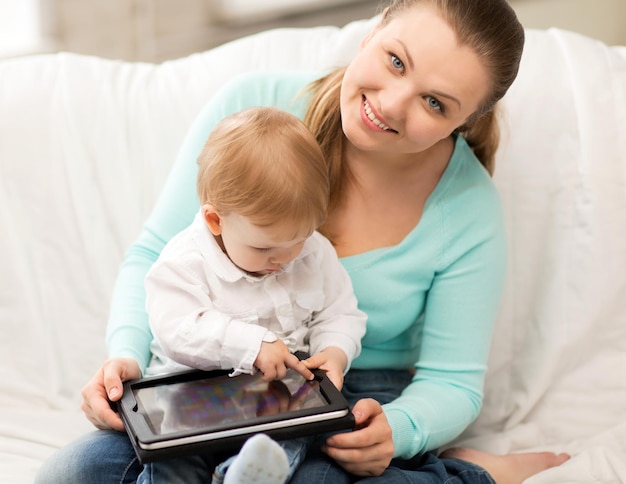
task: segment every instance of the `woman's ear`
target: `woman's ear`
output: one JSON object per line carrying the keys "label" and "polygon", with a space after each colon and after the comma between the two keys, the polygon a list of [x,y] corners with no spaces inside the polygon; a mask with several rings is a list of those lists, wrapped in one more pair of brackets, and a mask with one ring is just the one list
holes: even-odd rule
{"label": "woman's ear", "polygon": [[222,231],[221,226],[221,218],[215,207],[210,204],[203,204],[202,207],[202,214],[205,221],[209,229],[214,236],[220,235]]}

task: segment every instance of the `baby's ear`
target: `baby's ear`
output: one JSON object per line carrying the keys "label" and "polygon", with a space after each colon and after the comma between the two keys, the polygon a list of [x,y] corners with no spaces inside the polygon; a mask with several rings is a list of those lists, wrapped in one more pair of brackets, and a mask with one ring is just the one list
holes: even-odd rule
{"label": "baby's ear", "polygon": [[221,227],[221,217],[215,209],[211,204],[204,204],[202,207],[202,211],[203,217],[212,234],[215,236],[221,235],[222,230]]}

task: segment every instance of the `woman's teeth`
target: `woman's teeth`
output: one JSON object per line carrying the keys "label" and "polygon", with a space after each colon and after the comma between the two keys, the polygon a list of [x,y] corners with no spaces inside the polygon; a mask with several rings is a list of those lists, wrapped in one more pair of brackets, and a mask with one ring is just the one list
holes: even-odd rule
{"label": "woman's teeth", "polygon": [[365,112],[370,120],[375,124],[375,125],[384,130],[391,130],[391,128],[383,123],[377,118],[376,118],[371,109],[367,100],[365,98],[364,102],[364,106]]}

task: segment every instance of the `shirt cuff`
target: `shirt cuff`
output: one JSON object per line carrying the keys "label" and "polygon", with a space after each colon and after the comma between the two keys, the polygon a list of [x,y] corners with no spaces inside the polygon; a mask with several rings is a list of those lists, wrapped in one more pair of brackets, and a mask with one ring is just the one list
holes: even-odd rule
{"label": "shirt cuff", "polygon": [[414,456],[413,450],[415,438],[418,431],[413,422],[404,412],[396,408],[390,408],[389,405],[383,405],[383,410],[390,426],[392,431],[392,438],[394,446],[394,457],[408,459]]}

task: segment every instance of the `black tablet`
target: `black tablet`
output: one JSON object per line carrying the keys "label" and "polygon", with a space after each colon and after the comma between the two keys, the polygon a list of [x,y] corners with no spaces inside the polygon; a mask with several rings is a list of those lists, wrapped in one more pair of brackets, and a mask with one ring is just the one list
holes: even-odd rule
{"label": "black tablet", "polygon": [[286,378],[267,383],[258,374],[229,377],[227,371],[205,371],[193,370],[164,376],[152,377],[125,382],[123,396],[117,406],[137,455],[142,463],[186,455],[235,449],[253,434],[264,433],[278,440],[300,436],[352,429],[355,421],[346,400],[322,371],[314,371],[315,379],[309,382],[293,370],[289,370]]}

